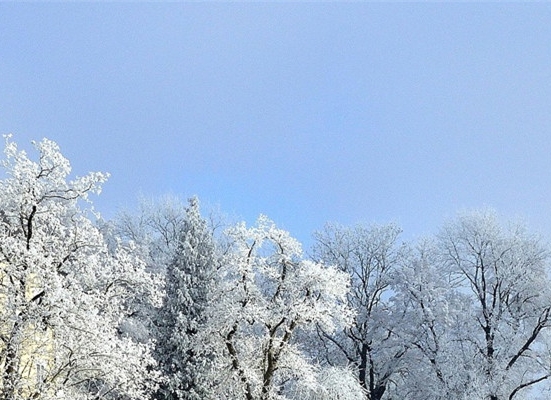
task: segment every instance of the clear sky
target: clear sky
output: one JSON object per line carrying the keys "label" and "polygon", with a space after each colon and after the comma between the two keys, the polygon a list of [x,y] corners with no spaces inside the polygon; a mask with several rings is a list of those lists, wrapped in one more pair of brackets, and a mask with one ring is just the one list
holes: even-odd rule
{"label": "clear sky", "polygon": [[99,170],[113,174],[95,205],[108,218],[120,207],[135,205],[138,195],[155,196],[170,193],[186,197],[196,194],[204,202],[252,222],[263,212],[304,242],[328,220],[346,224],[396,221],[409,237],[434,232],[445,219],[461,209],[489,206],[508,217],[523,217],[533,229],[551,238],[551,4],[508,4],[254,3],[47,3],[0,3],[0,133],[12,133],[19,144],[28,149],[30,141],[48,137],[58,143],[78,174]]}

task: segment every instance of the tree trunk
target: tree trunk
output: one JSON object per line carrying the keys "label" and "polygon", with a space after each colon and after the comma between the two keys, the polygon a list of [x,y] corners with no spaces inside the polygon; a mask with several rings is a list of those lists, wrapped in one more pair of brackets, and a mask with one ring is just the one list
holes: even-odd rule
{"label": "tree trunk", "polygon": [[20,328],[20,323],[16,322],[13,327],[11,336],[6,346],[5,355],[5,361],[2,376],[2,390],[0,394],[0,400],[12,400],[15,396],[15,389],[18,380],[17,375],[19,368],[16,340],[17,333]]}
{"label": "tree trunk", "polygon": [[374,387],[370,394],[370,400],[381,400],[386,390],[386,385],[379,385]]}
{"label": "tree trunk", "polygon": [[369,387],[366,380],[367,370],[367,357],[368,347],[364,342],[361,347],[360,356],[360,364],[358,367],[359,372],[359,376],[358,378],[361,385],[366,391],[369,391]]}

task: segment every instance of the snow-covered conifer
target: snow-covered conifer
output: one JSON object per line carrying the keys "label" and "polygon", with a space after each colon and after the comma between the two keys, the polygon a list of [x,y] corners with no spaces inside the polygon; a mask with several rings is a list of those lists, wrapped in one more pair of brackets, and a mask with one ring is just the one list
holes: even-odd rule
{"label": "snow-covered conifer", "polygon": [[206,347],[197,342],[198,335],[209,322],[206,311],[215,280],[218,264],[214,240],[206,221],[201,217],[197,198],[191,198],[180,228],[174,255],[166,270],[166,300],[158,319],[158,332],[157,356],[165,381],[158,394],[160,399],[181,400],[201,400],[208,397],[209,384],[205,376],[212,358]]}

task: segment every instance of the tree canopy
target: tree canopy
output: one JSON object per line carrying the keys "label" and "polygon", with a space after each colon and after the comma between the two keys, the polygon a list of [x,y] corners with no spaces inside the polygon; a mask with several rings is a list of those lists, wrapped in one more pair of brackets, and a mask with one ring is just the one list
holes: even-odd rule
{"label": "tree canopy", "polygon": [[7,136],[2,164],[4,175],[0,185],[0,400],[106,399],[165,400],[217,399],[276,400],[318,399],[323,400],[433,400],[456,399],[513,400],[544,398],[550,389],[551,365],[551,314],[550,245],[521,224],[505,220],[489,209],[460,213],[433,235],[410,242],[401,241],[401,229],[395,224],[347,227],[332,222],[314,234],[314,246],[307,253],[293,236],[262,214],[252,227],[244,222],[211,224],[212,218],[205,217],[196,196],[186,202],[174,198],[143,202],[137,211],[124,211],[108,222],[98,217],[89,195],[98,194],[109,175],[97,172],[72,179],[70,164],[54,142],[45,139],[34,144],[37,159],[28,156]]}

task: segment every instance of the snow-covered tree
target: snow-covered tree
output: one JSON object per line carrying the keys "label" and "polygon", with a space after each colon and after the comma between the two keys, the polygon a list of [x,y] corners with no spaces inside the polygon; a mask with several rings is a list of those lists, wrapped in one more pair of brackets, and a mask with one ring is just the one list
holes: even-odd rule
{"label": "snow-covered tree", "polygon": [[[133,247],[134,251],[146,264],[146,270],[158,279],[164,281],[168,266],[173,259],[180,240],[180,234],[186,223],[186,204],[179,197],[166,195],[155,199],[140,198],[137,210],[133,211],[125,210],[120,211],[113,220],[102,223],[102,230],[109,241],[110,247],[122,243]],[[141,342],[153,340],[160,346],[163,342],[159,338],[160,333],[155,325],[160,320],[158,308],[138,296],[132,305],[133,311],[132,315],[124,320],[121,331],[125,334]]]}
{"label": "snow-covered tree", "polygon": [[402,274],[396,297],[403,304],[401,308],[409,321],[408,328],[403,331],[413,350],[408,352],[411,365],[405,372],[396,391],[396,397],[404,399],[462,399],[507,400],[530,398],[530,389],[549,379],[551,370],[549,339],[551,300],[549,273],[549,251],[540,238],[527,232],[526,228],[519,224],[501,224],[493,211],[484,211],[461,214],[457,219],[447,224],[433,240],[425,241],[408,260]]}
{"label": "snow-covered tree", "polygon": [[551,326],[551,283],[549,277],[549,250],[539,237],[530,233],[520,224],[509,224],[502,227],[493,211],[485,211],[463,214],[455,221],[445,226],[439,236],[440,261],[443,271],[449,273],[456,290],[466,295],[471,306],[469,312],[469,323],[458,333],[457,340],[466,345],[470,344],[473,348],[472,355],[475,359],[475,375],[479,378],[476,383],[482,398],[496,400],[520,398],[526,390],[550,377],[551,360],[544,339]]}
{"label": "snow-covered tree", "polygon": [[183,400],[201,400],[209,397],[209,382],[205,378],[212,359],[211,354],[206,353],[207,348],[197,341],[201,332],[210,321],[207,317],[206,309],[211,299],[219,263],[212,232],[208,227],[206,220],[201,217],[198,199],[192,198],[185,213],[185,218],[181,223],[175,252],[166,272],[166,301],[157,318],[157,348],[156,355],[165,381],[158,393],[158,399]]}
{"label": "snow-covered tree", "polygon": [[403,323],[399,333],[408,350],[403,370],[394,380],[391,398],[409,399],[413,400],[422,399],[436,400],[478,398],[471,392],[473,379],[472,372],[472,347],[468,344],[458,340],[458,334],[465,326],[470,305],[468,299],[460,292],[455,290],[448,275],[442,269],[438,262],[438,250],[435,240],[422,239],[417,245],[408,250],[395,280],[393,301],[397,311],[403,315]]}
{"label": "snow-covered tree", "polygon": [[401,371],[408,347],[399,334],[404,317],[393,302],[392,282],[401,264],[401,247],[397,242],[401,230],[394,224],[367,227],[359,226],[351,228],[328,223],[324,230],[315,234],[314,258],[328,264],[335,265],[342,271],[351,276],[351,289],[347,296],[348,305],[356,312],[354,322],[350,327],[334,333],[325,331],[321,326],[318,330],[322,344],[320,356],[331,365],[353,365],[357,373],[358,379],[370,400],[380,400],[384,395],[393,377]]}
{"label": "snow-covered tree", "polygon": [[98,193],[107,175],[95,173],[69,181],[70,165],[54,142],[45,139],[35,144],[40,159],[34,162],[7,137],[3,165],[7,177],[0,181],[0,322],[0,400],[58,399],[105,399],[114,398],[145,399],[152,386],[154,374],[151,369],[154,364],[148,344],[139,344],[119,334],[120,323],[130,311],[127,307],[129,301],[138,294],[147,296],[151,302],[161,304],[155,281],[145,272],[144,264],[129,248],[118,246],[110,251],[102,234],[92,221],[92,208],[87,206],[89,193]]}
{"label": "snow-covered tree", "polygon": [[232,246],[221,270],[221,282],[216,297],[212,302],[212,322],[204,338],[210,340],[215,362],[211,377],[216,385],[215,399],[234,399],[261,400],[291,398],[288,388],[300,386],[314,388],[318,386],[318,367],[293,339],[298,330],[313,332],[316,325],[321,325],[329,333],[349,322],[351,314],[346,304],[346,296],[349,285],[348,275],[334,268],[303,259],[301,245],[285,231],[277,228],[267,217],[261,216],[255,227],[247,228],[243,222],[229,230],[228,235]]}
{"label": "snow-covered tree", "polygon": [[367,394],[357,378],[357,373],[347,367],[325,366],[319,369],[316,379],[317,383],[316,387],[310,387],[298,385],[296,388],[291,387],[289,391],[289,398],[296,400],[366,400]]}
{"label": "snow-covered tree", "polygon": [[126,242],[132,242],[142,254],[142,258],[146,261],[149,270],[163,275],[168,265],[173,259],[179,240],[182,228],[186,223],[186,202],[175,196],[166,195],[155,199],[140,198],[137,211],[121,210],[115,219],[111,221],[108,228],[112,233],[114,239],[118,238]]}

